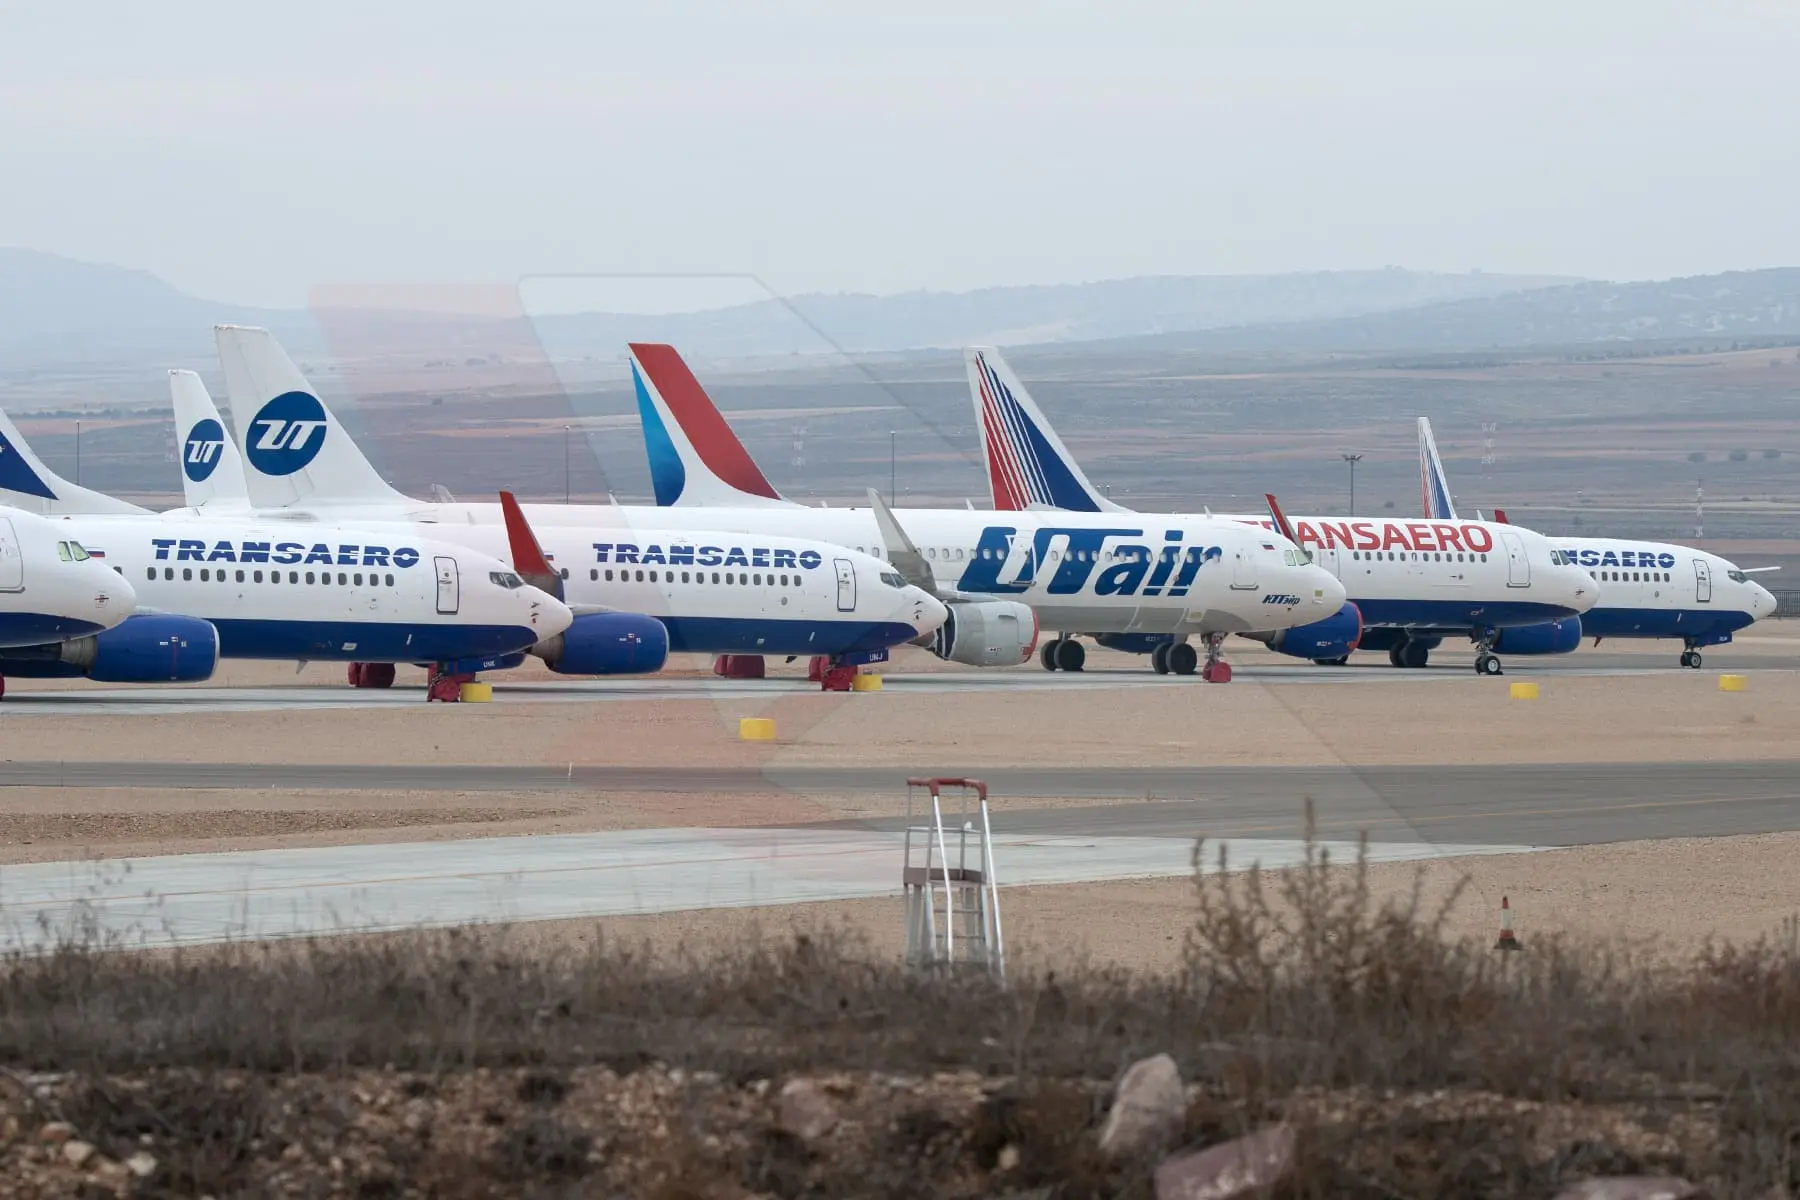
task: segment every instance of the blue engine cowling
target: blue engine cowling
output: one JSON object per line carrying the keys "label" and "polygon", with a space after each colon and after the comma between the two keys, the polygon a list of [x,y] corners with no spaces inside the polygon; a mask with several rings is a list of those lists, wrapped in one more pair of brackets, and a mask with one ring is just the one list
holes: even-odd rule
{"label": "blue engine cowling", "polygon": [[178,615],[138,613],[102,633],[57,644],[13,650],[0,657],[0,676],[39,678],[85,677],[102,683],[201,682],[212,676],[219,658],[219,637],[213,625],[204,619]]}
{"label": "blue engine cowling", "polygon": [[1582,629],[1578,616],[1526,626],[1504,628],[1497,631],[1491,648],[1497,653],[1526,656],[1563,654],[1572,652],[1580,645]]}
{"label": "blue engine cowling", "polygon": [[1362,634],[1362,620],[1360,611],[1353,603],[1347,602],[1334,615],[1316,622],[1279,631],[1272,635],[1267,643],[1272,650],[1286,655],[1313,660],[1329,660],[1345,657],[1357,648]]}
{"label": "blue engine cowling", "polygon": [[567,630],[539,644],[532,652],[557,673],[575,675],[616,675],[654,673],[663,667],[669,652],[668,632],[661,622],[650,616],[628,613],[578,614]]}

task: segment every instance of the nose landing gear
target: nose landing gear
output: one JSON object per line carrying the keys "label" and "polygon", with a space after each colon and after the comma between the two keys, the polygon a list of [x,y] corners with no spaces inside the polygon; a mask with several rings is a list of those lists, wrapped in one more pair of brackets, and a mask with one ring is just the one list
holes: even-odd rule
{"label": "nose landing gear", "polygon": [[1205,661],[1200,670],[1201,679],[1209,683],[1229,683],[1232,678],[1232,670],[1229,664],[1222,659],[1222,648],[1226,635],[1222,633],[1204,634]]}
{"label": "nose landing gear", "polygon": [[1702,666],[1702,655],[1698,650],[1691,647],[1683,651],[1680,657],[1680,665],[1684,668],[1697,669]]}

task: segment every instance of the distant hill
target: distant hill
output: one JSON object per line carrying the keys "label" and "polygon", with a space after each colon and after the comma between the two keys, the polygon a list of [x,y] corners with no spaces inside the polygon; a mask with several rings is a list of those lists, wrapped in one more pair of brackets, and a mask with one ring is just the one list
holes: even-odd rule
{"label": "distant hill", "polygon": [[1512,348],[1676,339],[1800,335],[1800,268],[1787,267],[1631,283],[1586,282],[1321,321],[1260,323],[1129,339],[1134,350],[1271,351],[1293,352]]}
{"label": "distant hill", "polygon": [[1394,269],[1237,276],[1156,276],[1064,285],[996,287],[961,293],[921,291],[884,296],[816,293],[707,311],[650,318],[608,312],[541,317],[536,323],[554,354],[568,357],[609,356],[626,340],[667,340],[701,354],[731,357],[840,350],[855,353],[958,347],[973,343],[1017,344],[1085,341],[1232,326],[1330,319],[1508,293],[1570,282],[1567,277],[1427,273]]}
{"label": "distant hill", "polygon": [[[842,351],[876,353],[990,342],[1009,344],[1087,341],[1237,326],[1327,320],[1506,294],[1568,281],[1557,277],[1430,273],[1392,269],[1251,276],[1162,276],[1051,286],[997,287],[962,293],[916,291],[892,296],[811,294],[693,313],[653,316],[595,313],[544,316],[533,323],[551,357],[617,359],[628,340],[669,340],[699,357],[750,357]],[[77,261],[32,250],[0,247],[0,354],[8,371],[98,363],[157,367],[188,364],[211,353],[210,325],[222,321],[266,325],[306,355],[328,350],[312,312],[262,309],[190,296],[146,271]],[[393,313],[339,314],[327,322],[336,334],[354,326],[361,344],[386,341],[397,355],[427,352],[435,341],[467,352],[485,337],[509,352],[518,350],[519,328],[485,318]]]}

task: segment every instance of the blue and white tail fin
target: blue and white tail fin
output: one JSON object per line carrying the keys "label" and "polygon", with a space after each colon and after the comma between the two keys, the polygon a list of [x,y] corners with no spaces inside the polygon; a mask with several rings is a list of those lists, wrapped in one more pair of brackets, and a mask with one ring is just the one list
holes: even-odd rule
{"label": "blue and white tail fin", "polygon": [[282,508],[301,503],[327,505],[350,503],[409,504],[414,502],[391,487],[374,468],[275,339],[264,328],[218,325],[215,336],[236,426],[248,498],[253,508]]}
{"label": "blue and white tail fin", "polygon": [[967,347],[964,352],[968,381],[989,481],[993,506],[996,510],[1053,509],[1088,512],[1124,512],[1131,511],[1108,500],[1094,488],[1016,375],[993,347]]}
{"label": "blue and white tail fin", "polygon": [[771,507],[792,505],[768,481],[675,348],[663,343],[630,343],[629,348],[631,370],[657,506]]}
{"label": "blue and white tail fin", "polygon": [[188,370],[171,369],[168,375],[178,438],[185,505],[210,511],[248,508],[248,495],[241,455],[200,375]]}
{"label": "blue and white tail fin", "polygon": [[1441,520],[1457,520],[1446,475],[1433,436],[1429,419],[1421,416],[1417,420],[1423,516]]}
{"label": "blue and white tail fin", "polygon": [[0,412],[0,503],[45,516],[121,514],[145,514],[150,510],[66,481],[45,466],[4,412]]}

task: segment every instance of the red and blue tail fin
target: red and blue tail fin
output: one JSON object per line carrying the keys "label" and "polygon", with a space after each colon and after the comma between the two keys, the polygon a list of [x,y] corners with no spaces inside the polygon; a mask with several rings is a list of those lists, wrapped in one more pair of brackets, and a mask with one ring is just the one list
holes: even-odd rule
{"label": "red and blue tail fin", "polygon": [[787,503],[762,473],[678,352],[667,344],[631,343],[629,347],[633,380],[657,506],[762,506]]}
{"label": "red and blue tail fin", "polygon": [[993,505],[996,510],[1047,508],[1086,512],[1129,511],[1105,498],[1093,487],[1021,382],[992,347],[966,347],[965,360],[972,401],[988,474]]}
{"label": "red and blue tail fin", "polygon": [[1421,416],[1417,421],[1421,477],[1423,516],[1440,520],[1457,520],[1446,475],[1433,436],[1429,419]]}

